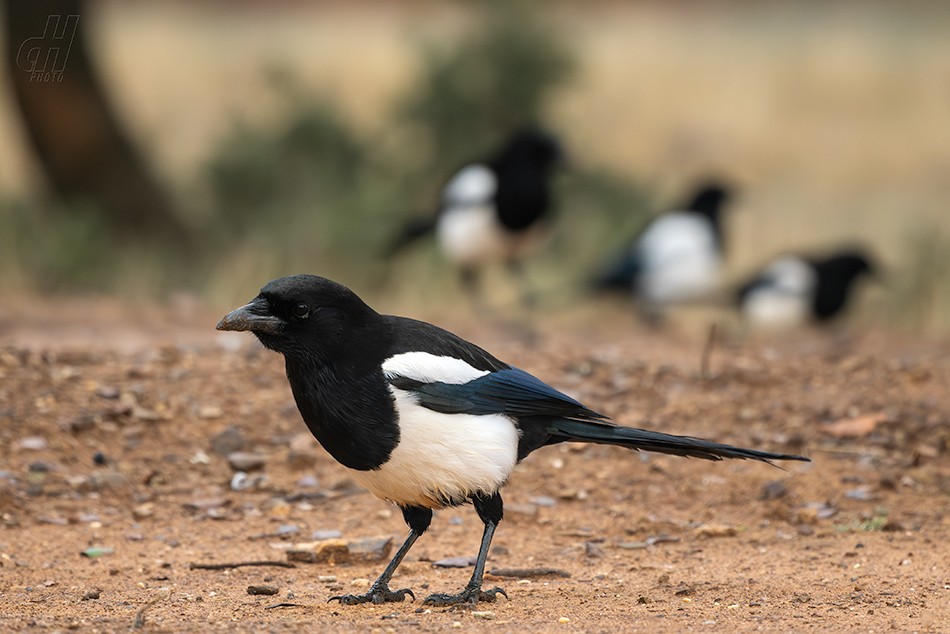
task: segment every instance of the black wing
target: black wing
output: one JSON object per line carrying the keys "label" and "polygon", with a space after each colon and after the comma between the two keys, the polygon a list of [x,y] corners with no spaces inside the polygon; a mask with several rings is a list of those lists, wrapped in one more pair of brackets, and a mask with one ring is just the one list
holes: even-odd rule
{"label": "black wing", "polygon": [[504,370],[510,367],[481,348],[448,331],[428,323],[407,318],[392,316],[384,316],[392,333],[392,347],[387,357],[409,352],[424,352],[438,356],[450,356],[464,361],[478,370],[487,371],[495,371]]}
{"label": "black wing", "polygon": [[420,405],[444,413],[465,413],[475,415],[504,414],[517,418],[530,417],[559,418],[582,421],[586,420],[603,421],[605,417],[544,383],[535,377],[517,368],[511,368],[493,372],[463,384],[452,384],[439,382],[425,383],[404,377],[392,377],[388,380],[394,387],[411,391],[417,395]]}

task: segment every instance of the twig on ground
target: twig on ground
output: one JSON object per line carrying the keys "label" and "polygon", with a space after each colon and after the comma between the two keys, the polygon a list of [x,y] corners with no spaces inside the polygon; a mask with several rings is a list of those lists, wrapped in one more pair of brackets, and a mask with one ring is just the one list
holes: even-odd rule
{"label": "twig on ground", "polygon": [[496,569],[489,571],[489,574],[501,577],[509,577],[530,578],[546,576],[558,576],[567,578],[571,576],[569,572],[559,569],[542,567],[536,568],[514,568]]}
{"label": "twig on ground", "polygon": [[160,601],[169,598],[171,594],[171,590],[167,588],[163,588],[156,596],[151,599],[137,611],[132,624],[132,629],[139,629],[145,624],[145,611]]}
{"label": "twig on ground", "polygon": [[287,568],[297,568],[294,564],[286,562],[274,561],[252,561],[250,562],[214,564],[202,564],[193,562],[189,564],[189,569],[199,569],[218,570],[242,567],[259,566],[273,566]]}
{"label": "twig on ground", "polygon": [[707,338],[703,349],[701,358],[700,375],[703,380],[707,381],[711,379],[709,368],[711,356],[715,343],[717,325],[714,321],[710,326]]}

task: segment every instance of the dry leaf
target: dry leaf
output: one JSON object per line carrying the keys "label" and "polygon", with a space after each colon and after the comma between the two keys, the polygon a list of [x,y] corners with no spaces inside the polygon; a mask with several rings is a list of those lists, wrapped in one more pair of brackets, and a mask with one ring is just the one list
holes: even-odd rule
{"label": "dry leaf", "polygon": [[840,419],[832,423],[821,425],[819,428],[822,432],[837,438],[854,437],[861,437],[873,432],[878,424],[886,420],[887,416],[883,413],[876,413],[852,418]]}

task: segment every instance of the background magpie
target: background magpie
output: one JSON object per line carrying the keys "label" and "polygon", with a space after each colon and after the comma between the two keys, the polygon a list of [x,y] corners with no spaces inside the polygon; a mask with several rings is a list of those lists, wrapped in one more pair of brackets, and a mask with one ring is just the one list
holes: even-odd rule
{"label": "background magpie", "polygon": [[490,542],[504,511],[500,491],[518,462],[537,448],[566,441],[591,442],[707,459],[808,460],[799,456],[775,454],[613,425],[606,418],[527,373],[502,362],[480,348],[434,325],[406,318],[378,314],[346,287],[321,277],[300,275],[274,280],[263,287],[255,299],[225,316],[216,327],[220,330],[252,331],[265,347],[284,354],[286,371],[298,407],[306,424],[323,447],[372,493],[399,506],[410,529],[407,539],[366,594],[335,597],[345,604],[401,602],[411,589],[391,590],[387,583],[414,542],[430,525],[432,510],[472,502],[485,527],[473,576],[460,594],[432,594],[424,602],[439,605],[494,600],[501,588],[482,591],[481,584]]}
{"label": "background magpie", "polygon": [[873,268],[866,254],[858,251],[845,251],[823,259],[810,259],[802,256],[788,255],[775,259],[739,289],[737,298],[743,318],[754,328],[765,329],[787,328],[802,325],[809,322],[827,322],[842,312],[846,305],[855,281],[863,275],[873,274]]}
{"label": "background magpie", "polygon": [[479,270],[490,262],[504,262],[519,281],[525,301],[530,303],[531,298],[521,267],[522,260],[537,240],[536,230],[551,208],[550,182],[554,166],[563,159],[562,147],[552,135],[536,129],[525,129],[514,134],[503,149],[491,160],[468,165],[455,174],[443,188],[439,207],[436,217],[408,222],[389,250],[392,254],[419,238],[434,232],[441,250],[447,259],[459,267],[464,287],[473,297],[477,297]]}
{"label": "background magpie", "polygon": [[594,288],[601,290],[618,290],[633,294],[649,309],[658,309],[668,304],[708,298],[720,285],[723,251],[721,213],[730,196],[729,188],[720,183],[707,183],[698,188],[692,199],[683,209],[665,212],[650,222],[608,266],[594,280]]}

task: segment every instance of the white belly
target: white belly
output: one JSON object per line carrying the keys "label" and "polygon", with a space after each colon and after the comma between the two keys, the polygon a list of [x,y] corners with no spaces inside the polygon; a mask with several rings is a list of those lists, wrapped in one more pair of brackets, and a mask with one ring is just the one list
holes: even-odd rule
{"label": "white belly", "polygon": [[486,262],[499,260],[507,255],[509,241],[506,232],[497,219],[494,207],[490,204],[475,204],[455,207],[445,212],[439,219],[437,227],[437,235],[440,246],[450,261],[460,266],[479,265]]}
{"label": "white belly", "polygon": [[653,222],[642,235],[638,247],[642,261],[642,269],[638,278],[638,288],[643,299],[656,304],[683,302],[703,299],[715,292],[719,285],[721,276],[721,263],[712,225],[708,219],[696,213],[688,212],[674,212],[663,215]]}
{"label": "white belly", "polygon": [[387,462],[375,471],[350,471],[353,477],[376,496],[400,505],[439,508],[449,502],[460,503],[475,493],[493,493],[503,486],[517,462],[518,430],[512,421],[503,415],[477,416],[462,414],[444,414],[419,406],[411,393],[391,387],[399,417],[400,441]]}
{"label": "white belly", "polygon": [[810,309],[810,303],[807,299],[797,295],[768,288],[752,290],[743,302],[743,315],[753,328],[764,330],[777,330],[797,327],[806,323],[809,317]]}

